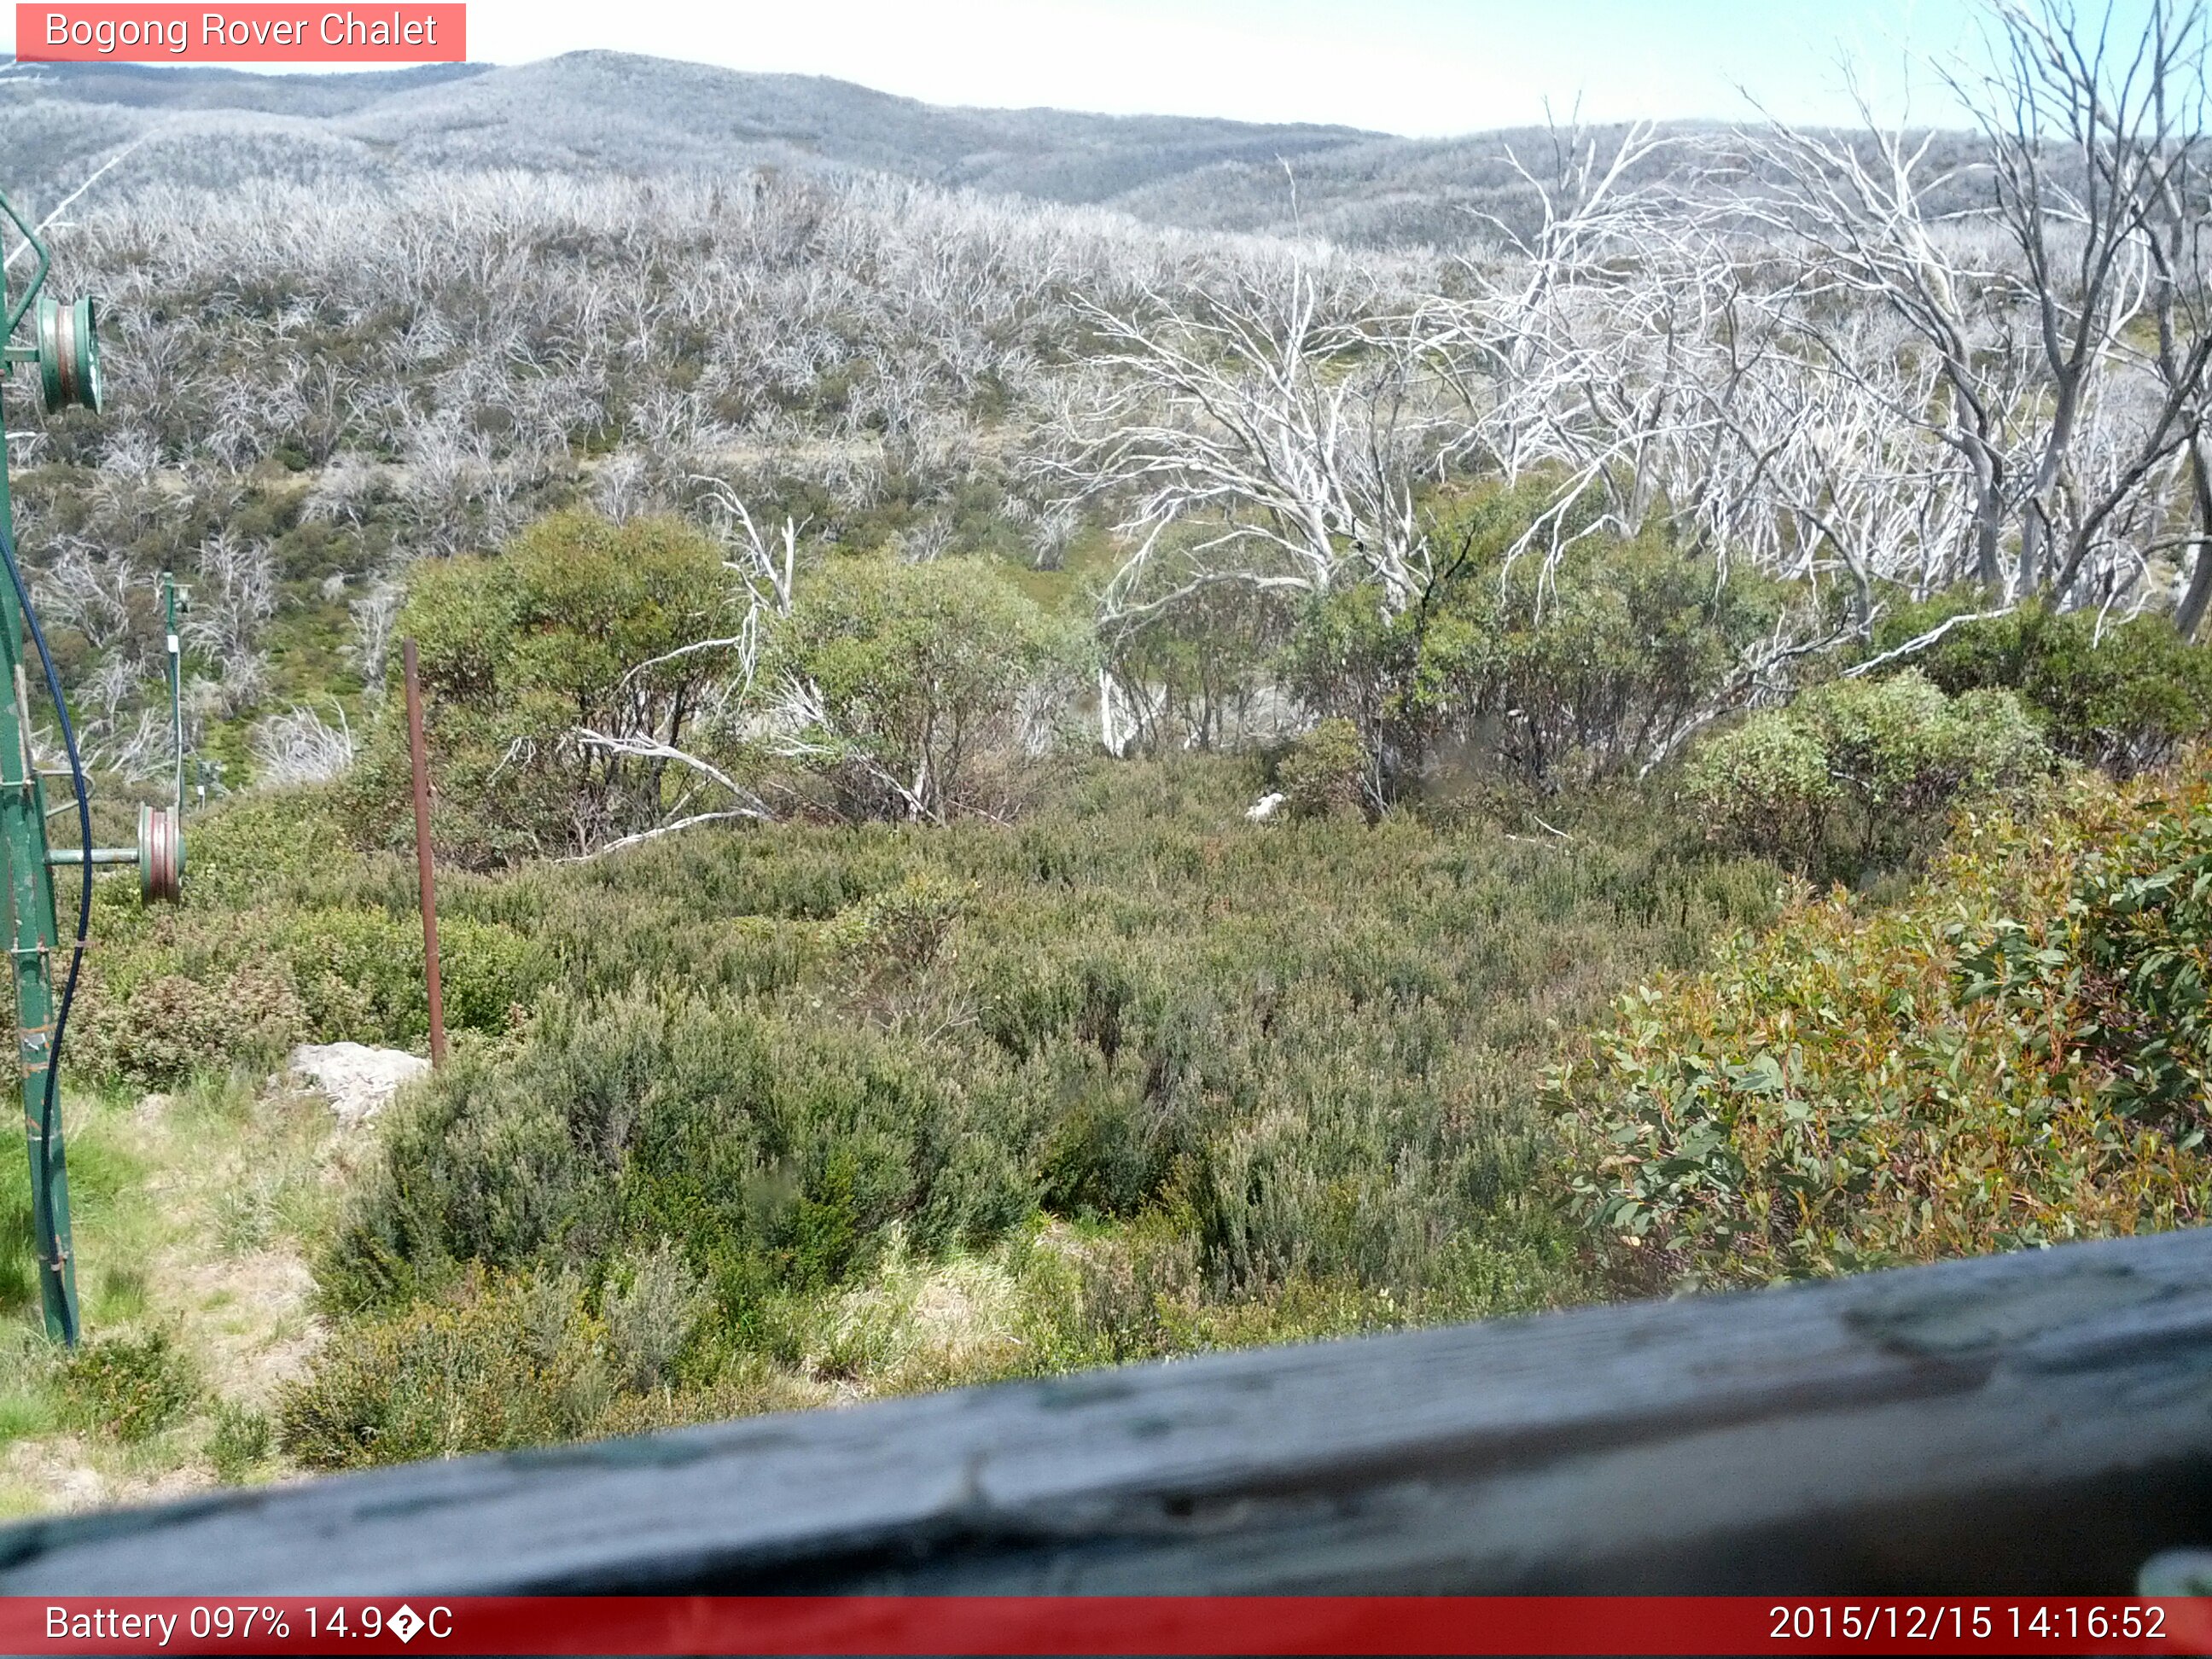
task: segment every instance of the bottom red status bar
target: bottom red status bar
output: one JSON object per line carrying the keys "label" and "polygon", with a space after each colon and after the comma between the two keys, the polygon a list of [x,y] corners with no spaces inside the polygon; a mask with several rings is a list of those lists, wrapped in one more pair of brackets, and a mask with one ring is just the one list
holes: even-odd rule
{"label": "bottom red status bar", "polygon": [[0,1650],[11,1654],[885,1655],[1729,1655],[1870,1653],[2212,1654],[2212,1601],[2045,1598],[1068,1597],[611,1597],[412,1598],[0,1598]]}

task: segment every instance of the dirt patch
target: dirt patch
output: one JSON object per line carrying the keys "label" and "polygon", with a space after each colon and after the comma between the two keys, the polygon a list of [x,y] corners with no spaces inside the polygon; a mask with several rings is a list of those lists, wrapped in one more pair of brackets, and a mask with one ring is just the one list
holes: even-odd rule
{"label": "dirt patch", "polygon": [[157,1267],[158,1300],[191,1309],[191,1328],[213,1387],[224,1398],[264,1407],[281,1384],[302,1373],[326,1334],[324,1323],[313,1310],[313,1279],[305,1259],[280,1247],[208,1261],[167,1251]]}
{"label": "dirt patch", "polygon": [[94,1508],[112,1501],[110,1481],[87,1460],[85,1447],[75,1436],[19,1441],[9,1445],[0,1461],[0,1470],[9,1480],[37,1492],[43,1498],[41,1508],[67,1511]]}

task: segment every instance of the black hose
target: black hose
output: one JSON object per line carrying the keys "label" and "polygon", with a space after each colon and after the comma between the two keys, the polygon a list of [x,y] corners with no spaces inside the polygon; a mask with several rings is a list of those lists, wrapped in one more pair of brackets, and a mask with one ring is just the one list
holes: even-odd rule
{"label": "black hose", "polygon": [[[64,1034],[88,939],[93,891],[92,832],[86,777],[57,671],[18,563],[12,537],[4,524],[0,524],[0,561],[3,561],[21,613],[41,662],[45,681],[56,711],[70,770],[83,852],[76,934],[49,1047],[40,1121],[40,1175],[33,1193],[34,1221],[44,1271],[52,1275],[62,1314],[63,1340],[73,1348],[78,1337],[76,1308],[70,1298],[52,1203],[53,1159],[51,1149],[56,1117],[58,1081]],[[28,752],[28,732],[24,734],[25,753]]]}

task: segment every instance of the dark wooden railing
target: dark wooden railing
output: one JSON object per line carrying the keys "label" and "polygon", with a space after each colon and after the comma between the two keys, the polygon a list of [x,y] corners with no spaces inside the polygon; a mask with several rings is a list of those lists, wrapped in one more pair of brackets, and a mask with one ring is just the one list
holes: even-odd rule
{"label": "dark wooden railing", "polygon": [[389,1593],[602,1591],[1087,1593],[1280,1592],[2110,1593],[2127,1590],[2154,1552],[2212,1542],[2212,1233],[2193,1231],[1924,1267],[1781,1291],[1600,1309],[1422,1333],[1224,1355],[535,1452],[474,1458],[16,1525],[0,1534],[0,1593]]}

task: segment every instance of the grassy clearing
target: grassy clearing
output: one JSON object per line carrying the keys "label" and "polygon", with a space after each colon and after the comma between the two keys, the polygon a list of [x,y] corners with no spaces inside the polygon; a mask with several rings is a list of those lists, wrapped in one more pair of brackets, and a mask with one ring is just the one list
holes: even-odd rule
{"label": "grassy clearing", "polygon": [[315,1311],[308,1254],[329,1228],[338,1189],[359,1147],[339,1137],[327,1107],[316,1097],[256,1086],[252,1074],[207,1077],[171,1094],[120,1089],[70,1095],[65,1103],[79,1280],[87,1340],[76,1358],[65,1358],[43,1337],[28,1245],[29,1182],[22,1158],[8,1159],[0,1184],[0,1514],[143,1500],[215,1482],[271,1479],[285,1468],[270,1432],[269,1408],[281,1384],[301,1371],[325,1329]]}

